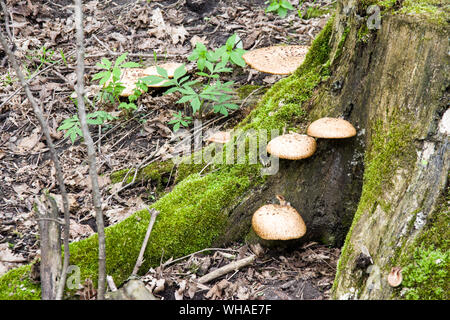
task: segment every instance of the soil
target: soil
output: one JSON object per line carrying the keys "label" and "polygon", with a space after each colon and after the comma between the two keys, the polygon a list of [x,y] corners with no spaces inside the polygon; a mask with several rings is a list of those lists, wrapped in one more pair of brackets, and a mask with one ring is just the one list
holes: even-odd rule
{"label": "soil", "polygon": [[[307,20],[300,18],[295,10],[283,19],[272,13],[265,14],[265,0],[210,0],[164,1],[107,0],[84,2],[84,9],[86,56],[86,89],[88,98],[92,99],[99,89],[98,82],[91,79],[100,69],[95,65],[103,58],[114,60],[120,53],[129,52],[129,59],[147,66],[164,61],[184,62],[193,75],[193,65],[187,58],[198,40],[213,49],[223,45],[233,33],[238,33],[246,50],[278,44],[308,45],[325,24],[328,13]],[[71,204],[71,242],[93,235],[96,230],[91,197],[85,146],[78,140],[73,143],[58,128],[63,120],[76,114],[76,108],[70,97],[74,90],[75,78],[75,34],[72,1],[66,0],[40,1],[6,0],[15,55],[21,62],[34,96],[40,101],[59,155]],[[0,49],[0,274],[38,257],[39,253],[38,230],[32,205],[48,190],[60,204],[58,184],[48,150],[30,104],[23,93],[4,52]],[[163,95],[163,90],[151,90],[137,100],[138,110],[131,115],[116,111],[114,106],[103,105],[98,107],[115,114],[119,119],[101,128],[92,125],[91,132],[98,151],[98,170],[104,206],[106,224],[110,226],[158,199],[155,182],[150,181],[141,182],[114,195],[119,186],[111,186],[109,175],[114,171],[140,165],[151,153],[167,160],[175,143],[174,135],[168,122],[174,113],[184,109],[175,102],[180,98],[175,95]],[[287,299],[327,299],[339,250],[313,244],[309,247],[291,252],[275,253],[268,252],[253,265],[239,272],[227,281],[239,284],[248,290],[220,290],[208,298]],[[248,84],[268,87],[282,77],[258,72],[247,67],[234,69],[223,81],[233,80],[235,89]],[[204,120],[214,120],[213,127],[218,130],[231,127],[248,114],[255,103],[240,100],[242,104],[239,110],[219,120],[216,114],[209,113]],[[151,21],[156,10],[160,10],[169,32],[164,33]],[[335,4],[330,0],[303,2],[302,7],[330,8]],[[173,280],[161,297],[172,300],[180,278]],[[211,268],[220,266],[226,261],[213,260]],[[205,292],[199,292],[192,298],[205,299]],[[318,252],[327,258],[307,258]],[[170,268],[185,268],[185,261]],[[169,179],[165,191],[169,191],[172,186]],[[4,26],[5,16],[2,11],[0,18]]]}

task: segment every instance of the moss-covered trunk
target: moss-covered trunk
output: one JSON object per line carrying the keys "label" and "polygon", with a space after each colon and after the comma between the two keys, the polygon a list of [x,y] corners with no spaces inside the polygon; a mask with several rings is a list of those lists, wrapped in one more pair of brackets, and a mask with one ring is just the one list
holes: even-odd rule
{"label": "moss-covered trunk", "polygon": [[[448,265],[448,195],[446,189],[448,169],[448,133],[443,120],[448,102],[448,23],[442,16],[442,7],[422,3],[417,10],[414,1],[405,1],[403,6],[384,1],[381,29],[368,30],[367,23],[372,17],[366,14],[367,1],[339,1],[336,14],[315,41],[304,63],[293,75],[278,82],[266,93],[254,110],[238,127],[244,131],[286,129],[303,133],[310,122],[322,116],[344,117],[355,125],[359,134],[354,138],[335,141],[319,140],[317,153],[309,159],[298,161],[280,161],[279,171],[273,176],[260,176],[261,164],[217,165],[208,173],[198,174],[206,164],[178,165],[178,185],[152,206],[161,211],[153,229],[142,270],[159,263],[161,258],[177,257],[213,245],[221,245],[234,240],[256,240],[250,229],[251,214],[261,205],[281,194],[301,213],[307,226],[307,234],[301,241],[315,240],[337,246],[344,245],[334,286],[334,298],[365,298],[420,297],[431,298],[442,297],[448,288],[433,291],[420,281],[415,262],[436,263],[426,267],[436,283],[440,283]],[[107,228],[107,272],[119,283],[131,275],[149,219],[147,211],[141,211],[115,226]],[[12,271],[0,278],[0,298],[39,298],[39,286],[29,281],[29,266]],[[71,245],[71,263],[80,267],[82,281],[87,278],[96,279],[97,240],[93,237]],[[404,278],[409,290],[391,289],[386,282],[387,274],[392,266],[404,267]],[[173,166],[167,162],[148,168],[150,179],[159,178],[158,170],[171,171]],[[360,258],[365,249],[370,253],[374,265],[361,265]],[[140,177],[145,179],[145,168]]]}
{"label": "moss-covered trunk", "polygon": [[[336,68],[335,78],[344,82],[339,95],[325,99],[336,101],[344,107],[350,107],[354,122],[365,129],[366,149],[364,163],[365,167],[362,193],[351,229],[347,236],[340,260],[334,286],[334,298],[384,299],[395,298],[448,298],[449,235],[448,188],[449,153],[448,110],[449,57],[448,53],[448,23],[438,20],[439,12],[410,15],[385,13],[382,17],[380,30],[363,32],[365,27],[356,21],[354,13],[362,11],[360,4],[353,13],[344,15],[343,5],[336,19],[336,30],[343,29],[349,30],[342,54]],[[392,267],[403,267],[403,286],[393,289],[387,284],[387,277]],[[374,265],[361,263],[368,250]],[[442,238],[430,237],[435,232],[441,233]]]}

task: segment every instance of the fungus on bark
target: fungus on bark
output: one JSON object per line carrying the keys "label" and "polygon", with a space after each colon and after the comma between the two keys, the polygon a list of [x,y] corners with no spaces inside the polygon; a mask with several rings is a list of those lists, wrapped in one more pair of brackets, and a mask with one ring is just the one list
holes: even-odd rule
{"label": "fungus on bark", "polygon": [[248,65],[257,70],[263,72],[273,74],[287,75],[292,73],[302,64],[309,49],[309,46],[293,45],[287,46],[272,46],[249,51],[242,56]]}
{"label": "fungus on bark", "polygon": [[281,204],[271,204],[265,205],[260,208],[253,214],[252,221],[252,227],[256,234],[261,238],[267,240],[288,240],[301,238],[306,232],[306,226],[300,214],[291,206],[286,202],[283,196],[276,195]]}
{"label": "fungus on bark", "polygon": [[356,130],[353,125],[349,122],[343,119],[337,118],[324,117],[324,118],[319,119],[310,124],[307,130],[307,135],[318,138],[335,139],[347,138],[352,137],[356,135]]}
{"label": "fungus on bark", "polygon": [[307,135],[295,133],[289,133],[277,137],[271,140],[267,145],[266,149],[268,153],[283,159],[296,160],[307,158],[313,155],[317,148],[315,139]]}
{"label": "fungus on bark", "polygon": [[398,287],[402,282],[402,269],[399,267],[393,267],[387,278],[388,282],[391,287]]}

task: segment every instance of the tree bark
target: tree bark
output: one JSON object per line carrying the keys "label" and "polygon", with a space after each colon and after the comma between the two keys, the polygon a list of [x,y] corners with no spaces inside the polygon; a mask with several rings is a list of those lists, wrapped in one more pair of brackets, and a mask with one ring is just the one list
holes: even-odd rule
{"label": "tree bark", "polygon": [[84,98],[84,77],[85,71],[84,57],[85,53],[84,42],[83,16],[82,9],[82,0],[75,0],[75,17],[76,31],[77,53],[77,65],[76,69],[77,81],[76,89],[78,106],[78,115],[80,122],[84,141],[87,148],[89,171],[91,182],[93,199],[96,216],[99,249],[98,264],[98,283],[97,300],[104,300],[106,281],[106,254],[105,237],[103,216],[101,204],[101,196],[99,188],[96,164],[96,155],[93,141],[88,128]]}

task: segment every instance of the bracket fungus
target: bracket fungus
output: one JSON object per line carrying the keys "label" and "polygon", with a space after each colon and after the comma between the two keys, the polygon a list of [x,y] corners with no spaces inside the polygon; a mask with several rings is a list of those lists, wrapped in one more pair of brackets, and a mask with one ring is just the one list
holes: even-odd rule
{"label": "bracket fungus", "polygon": [[402,269],[399,267],[393,267],[387,278],[387,280],[390,286],[393,287],[398,287],[402,282]]}
{"label": "bracket fungus", "polygon": [[[119,80],[125,88],[121,93],[120,96],[125,97],[132,95],[136,87],[136,82],[141,78],[149,76],[159,76],[156,66],[153,66],[145,68],[130,68],[122,69],[120,80]],[[176,69],[182,65],[181,63],[172,63],[159,64],[158,66],[166,70],[169,78],[172,78]],[[156,88],[164,86],[164,81],[160,82],[160,83],[148,86]],[[108,85],[108,81],[107,83],[104,85]]]}
{"label": "bracket fungus", "polygon": [[307,158],[313,155],[317,147],[315,139],[307,135],[295,133],[289,133],[277,137],[273,139],[268,143],[266,148],[267,152],[275,156],[283,159],[296,160]]}
{"label": "bracket fungus", "polygon": [[356,130],[352,124],[346,120],[338,118],[325,117],[315,121],[311,123],[307,129],[307,135],[318,138],[335,139],[347,138],[352,137],[356,135]]}
{"label": "bracket fungus", "polygon": [[243,55],[243,58],[248,65],[257,70],[263,72],[273,74],[287,75],[292,73],[302,64],[309,49],[309,46],[293,45],[287,46],[272,46],[249,51]]}
{"label": "bracket fungus", "polygon": [[252,221],[252,228],[259,237],[266,240],[288,240],[301,238],[306,232],[306,226],[300,214],[286,202],[283,196],[276,195],[281,204],[271,204],[265,205],[260,208],[253,214]]}

